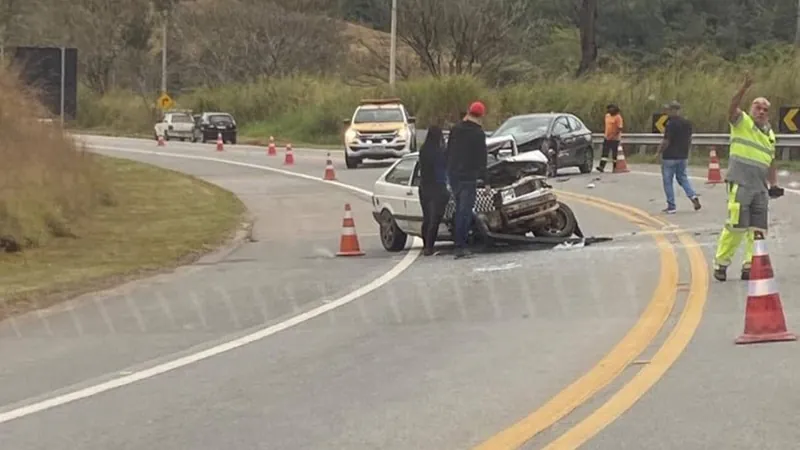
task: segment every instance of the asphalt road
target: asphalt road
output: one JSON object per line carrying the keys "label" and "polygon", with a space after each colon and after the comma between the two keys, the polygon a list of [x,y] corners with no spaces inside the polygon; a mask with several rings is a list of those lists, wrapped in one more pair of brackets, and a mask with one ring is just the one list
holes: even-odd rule
{"label": "asphalt road", "polygon": [[[381,249],[367,199],[339,187],[276,173],[263,167],[322,177],[325,165],[324,152],[296,150],[296,165],[284,168],[281,157],[267,157],[265,149],[234,145],[215,153],[213,145],[170,143],[160,149],[151,141],[92,137],[100,152],[137,159],[201,176],[239,194],[257,217],[254,241],[210,264],[199,264],[100,295],[75,300],[71,306],[0,323],[0,440],[4,448],[159,449],[276,448],[469,448],[512,426],[541,406],[552,404],[565,417],[526,444],[537,449],[585,419],[647,364],[613,355],[605,367],[621,364],[619,376],[604,375],[595,365],[621,341],[643,346],[642,360],[653,359],[670,329],[684,327],[678,316],[698,299],[679,292],[697,277],[685,242],[671,237],[673,260],[653,220],[588,205],[565,194],[587,234],[615,236],[614,242],[581,249],[493,253],[460,262],[445,257],[421,258],[406,266],[413,254],[390,254]],[[746,285],[734,280],[702,292],[702,323],[680,359],[630,410],[597,434],[586,448],[776,448],[799,441],[789,422],[794,398],[782,392],[794,386],[794,344],[739,348],[731,343],[742,327]],[[633,205],[654,215],[662,208],[659,178],[633,173],[603,176],[591,191],[585,187],[595,176],[565,176],[557,189]],[[769,243],[790,326],[798,315],[789,295],[793,282],[787,269],[793,260],[793,196],[774,203],[775,232]],[[667,219],[689,231],[709,261],[725,201],[721,188],[700,188],[706,207],[700,212],[682,212]],[[352,203],[364,258],[335,259],[344,202]],[[334,153],[339,182],[367,190],[385,165],[348,171]],[[571,404],[559,392],[588,372],[588,401]],[[266,328],[271,331],[207,358],[196,353]],[[330,302],[363,286],[377,285],[381,286],[348,302]],[[151,154],[147,151],[232,161],[239,165]],[[151,369],[180,357],[187,363],[168,371]],[[638,326],[649,337],[640,343],[626,335]],[[125,384],[111,391],[97,385],[110,379]],[[58,395],[86,388],[75,402]],[[510,433],[522,440],[530,429],[521,426]],[[325,305],[332,305],[323,315],[307,316]],[[285,327],[289,317],[309,317]],[[56,397],[58,406],[38,402]]]}

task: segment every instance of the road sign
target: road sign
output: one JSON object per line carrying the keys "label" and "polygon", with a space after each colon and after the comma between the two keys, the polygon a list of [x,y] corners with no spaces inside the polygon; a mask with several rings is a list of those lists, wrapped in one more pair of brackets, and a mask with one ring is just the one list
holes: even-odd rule
{"label": "road sign", "polygon": [[669,116],[666,114],[661,113],[657,113],[652,115],[652,133],[664,134],[666,126],[668,122]]}
{"label": "road sign", "polygon": [[793,107],[781,107],[779,110],[779,133],[794,134],[800,130],[800,107],[795,106]]}
{"label": "road sign", "polygon": [[157,103],[158,106],[163,110],[172,108],[174,106],[174,102],[170,96],[166,93],[162,93],[162,95],[158,98]]}

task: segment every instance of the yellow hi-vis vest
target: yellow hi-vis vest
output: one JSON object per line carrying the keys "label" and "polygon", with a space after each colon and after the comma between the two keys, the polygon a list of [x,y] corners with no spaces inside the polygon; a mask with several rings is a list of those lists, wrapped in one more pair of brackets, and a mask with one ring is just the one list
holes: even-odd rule
{"label": "yellow hi-vis vest", "polygon": [[754,164],[765,167],[769,167],[775,156],[775,148],[776,138],[774,133],[771,128],[767,133],[760,130],[751,117],[743,111],[739,120],[735,125],[731,123],[730,130],[730,144],[729,151],[730,159],[739,159],[746,163]]}

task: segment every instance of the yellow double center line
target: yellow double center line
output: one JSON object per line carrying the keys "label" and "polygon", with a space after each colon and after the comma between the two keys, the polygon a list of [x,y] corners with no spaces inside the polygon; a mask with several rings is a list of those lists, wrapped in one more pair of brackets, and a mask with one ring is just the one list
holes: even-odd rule
{"label": "yellow double center line", "polygon": [[[677,256],[674,246],[662,235],[654,234],[653,238],[659,247],[661,266],[659,282],[647,307],[635,325],[617,345],[587,373],[567,387],[530,415],[478,446],[476,450],[516,449],[563,418],[613,381],[650,345],[666,322],[675,304],[679,274]],[[695,240],[679,230],[674,231],[685,248],[690,262],[691,278],[688,295],[681,317],[664,343],[647,365],[605,403],[546,447],[548,449],[574,449],[586,442],[626,411],[659,380],[689,343],[701,319],[708,287],[708,270],[703,253]],[[560,191],[560,195],[622,217],[649,232],[670,224],[636,208],[595,197]]]}

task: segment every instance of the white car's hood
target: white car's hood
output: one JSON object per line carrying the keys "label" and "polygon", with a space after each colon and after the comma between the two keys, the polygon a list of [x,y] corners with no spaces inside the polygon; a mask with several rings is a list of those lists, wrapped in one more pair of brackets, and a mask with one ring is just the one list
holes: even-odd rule
{"label": "white car's hood", "polygon": [[548,160],[546,156],[539,150],[535,150],[522,153],[515,156],[510,156],[503,159],[511,162],[537,162],[547,164]]}

